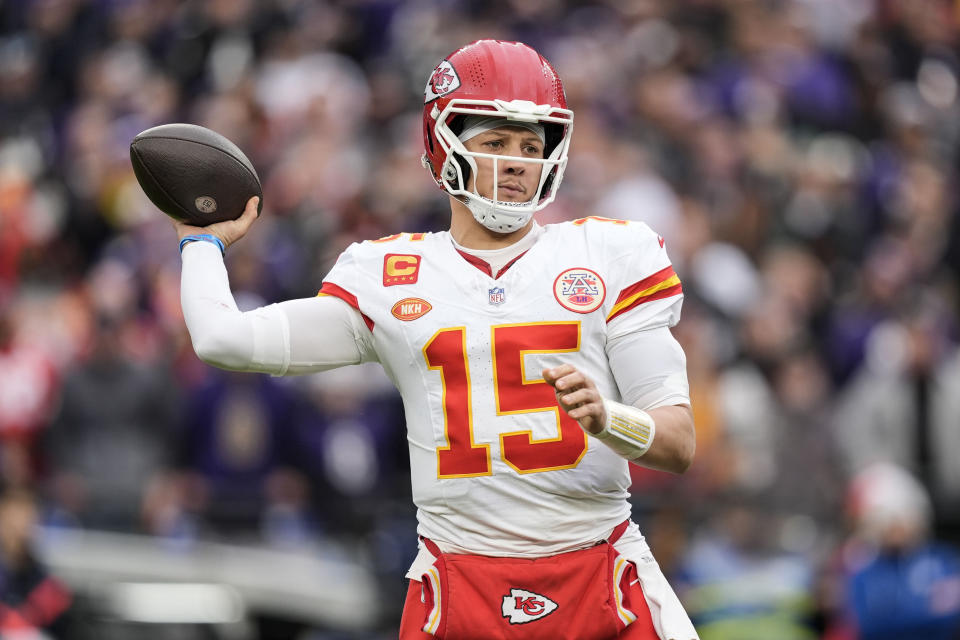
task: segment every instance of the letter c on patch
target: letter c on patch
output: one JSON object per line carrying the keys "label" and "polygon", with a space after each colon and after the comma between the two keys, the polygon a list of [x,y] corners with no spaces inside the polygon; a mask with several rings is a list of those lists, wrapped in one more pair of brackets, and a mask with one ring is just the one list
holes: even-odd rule
{"label": "letter c on patch", "polygon": [[384,256],[383,281],[384,286],[388,286],[402,284],[411,284],[417,282],[421,256],[413,254],[388,254]]}
{"label": "letter c on patch", "polygon": [[413,274],[417,269],[417,259],[413,256],[406,256],[392,255],[387,257],[386,264],[386,271],[388,276],[405,276]]}

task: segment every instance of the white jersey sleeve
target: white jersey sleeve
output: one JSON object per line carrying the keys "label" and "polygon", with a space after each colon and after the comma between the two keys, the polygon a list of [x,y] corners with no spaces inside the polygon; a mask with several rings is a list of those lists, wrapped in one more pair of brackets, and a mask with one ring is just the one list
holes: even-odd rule
{"label": "white jersey sleeve", "polygon": [[375,291],[378,283],[370,277],[370,270],[363,268],[365,261],[358,254],[363,253],[364,245],[353,243],[340,254],[336,263],[324,278],[318,295],[322,297],[329,296],[341,299],[355,309],[360,315],[369,331],[373,331],[375,323],[371,316],[369,307],[372,303],[371,297],[368,292]]}
{"label": "white jersey sleeve", "polygon": [[334,298],[312,298],[286,301],[245,312],[239,311],[231,293],[226,270],[219,249],[210,243],[196,242],[184,246],[181,286],[181,303],[193,346],[199,357],[209,364],[231,370],[264,372],[276,375],[313,372],[375,359],[375,353],[370,345],[370,334],[356,310]]}
{"label": "white jersey sleeve", "polygon": [[681,283],[667,255],[663,239],[642,222],[632,222],[616,230],[615,241],[609,243],[612,251],[610,293],[615,296],[607,313],[607,339],[613,339],[631,332],[659,327],[673,327],[679,320],[683,296]]}
{"label": "white jersey sleeve", "polygon": [[642,222],[607,221],[593,224],[594,241],[602,244],[608,257],[607,268],[609,302],[605,306],[607,327],[606,354],[623,401],[643,409],[690,403],[685,354],[668,329],[678,323],[683,297],[681,283],[670,262],[662,238]]}

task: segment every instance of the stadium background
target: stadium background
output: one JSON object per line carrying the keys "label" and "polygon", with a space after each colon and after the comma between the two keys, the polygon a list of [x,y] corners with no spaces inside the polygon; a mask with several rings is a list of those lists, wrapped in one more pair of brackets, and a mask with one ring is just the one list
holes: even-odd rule
{"label": "stadium background", "polygon": [[[960,351],[957,347],[960,240],[955,183],[960,132],[958,4],[937,0],[648,0],[344,1],[0,0],[0,475],[0,542],[7,562],[29,546],[72,593],[71,607],[49,633],[64,638],[294,638],[305,640],[389,638],[398,621],[405,569],[415,550],[401,404],[377,368],[355,368],[295,379],[223,373],[201,364],[193,354],[179,308],[179,260],[172,226],[142,195],[128,162],[128,142],[142,129],[174,120],[206,125],[234,140],[251,157],[264,183],[265,213],[251,234],[227,253],[231,282],[241,308],[312,294],[347,243],[403,231],[444,229],[446,201],[420,166],[422,86],[437,60],[481,36],[525,41],[541,51],[561,73],[576,119],[570,164],[556,203],[541,215],[541,223],[595,215],[646,221],[664,236],[687,295],[677,336],[686,350],[698,432],[697,460],[685,477],[635,471],[634,515],[706,638],[854,638],[850,592],[871,535],[890,513],[931,515],[931,540],[960,541]],[[957,579],[940,588],[941,621],[959,617]],[[1,599],[17,602],[6,565]],[[926,488],[926,498],[895,469],[905,469]]]}

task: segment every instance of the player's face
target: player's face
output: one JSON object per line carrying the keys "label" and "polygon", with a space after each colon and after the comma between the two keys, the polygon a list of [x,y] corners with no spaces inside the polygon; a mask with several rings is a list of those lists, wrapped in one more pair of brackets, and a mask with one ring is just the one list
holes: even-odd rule
{"label": "player's face", "polygon": [[481,196],[492,199],[494,179],[497,185],[497,200],[508,202],[526,202],[532,199],[536,194],[543,166],[542,164],[523,161],[522,158],[533,158],[542,159],[544,155],[544,144],[534,133],[525,128],[507,125],[490,130],[467,140],[464,144],[468,151],[514,157],[510,159],[497,159],[497,176],[494,175],[494,161],[489,158],[475,158],[478,167],[477,176],[471,175],[467,188],[472,191],[476,185],[476,190]]}

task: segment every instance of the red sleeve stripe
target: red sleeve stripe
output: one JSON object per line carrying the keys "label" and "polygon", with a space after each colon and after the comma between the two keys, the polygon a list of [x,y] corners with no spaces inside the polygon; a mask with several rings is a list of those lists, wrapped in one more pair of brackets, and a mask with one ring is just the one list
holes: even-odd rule
{"label": "red sleeve stripe", "polygon": [[641,293],[653,286],[662,282],[676,275],[672,265],[668,266],[640,281],[623,289],[619,295],[615,305],[615,307]]}
{"label": "red sleeve stripe", "polygon": [[608,322],[618,316],[644,303],[673,296],[682,293],[682,285],[671,265],[622,290],[607,319]]}
{"label": "red sleeve stripe", "polygon": [[342,299],[359,312],[368,328],[372,332],[374,328],[374,321],[361,311],[359,306],[357,297],[337,285],[330,282],[323,282],[322,286],[317,295],[322,296],[327,295],[336,297]]}

